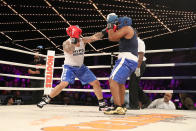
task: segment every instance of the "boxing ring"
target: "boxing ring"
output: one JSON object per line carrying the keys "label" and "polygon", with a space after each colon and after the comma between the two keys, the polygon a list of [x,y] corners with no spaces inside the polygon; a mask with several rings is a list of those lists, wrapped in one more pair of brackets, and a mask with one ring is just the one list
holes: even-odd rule
{"label": "boxing ring", "polygon": [[144,109],[140,110],[128,110],[126,115],[104,115],[103,112],[99,112],[95,106],[82,106],[48,105],[41,109],[38,108],[34,105],[21,105],[19,106],[15,105],[13,106],[0,106],[0,112],[1,120],[0,118],[1,128],[2,131],[45,131],[143,131],[145,130],[156,131],[157,129],[161,131],[194,131],[196,127],[195,123],[196,121],[196,115],[195,111],[171,110]]}
{"label": "boxing ring", "polygon": [[[4,106],[0,106],[0,115],[1,131],[13,131],[17,130],[24,131],[86,131],[137,131],[149,130],[172,131],[192,131],[196,129],[196,115],[195,111],[175,110],[142,109],[140,110],[128,110],[126,115],[104,115],[103,112],[99,112],[96,106],[82,106],[60,105],[54,105],[50,104],[41,109],[37,108],[36,105],[20,105]],[[160,77],[142,77],[143,80],[147,80],[168,79],[196,79],[196,76],[162,76]],[[147,64],[147,68],[150,67],[166,67],[183,66],[196,65],[196,63],[170,63],[166,64]],[[173,93],[195,93],[196,91],[192,90],[144,90],[144,92],[149,93],[164,93],[168,92]],[[10,90],[27,91],[31,91],[44,90],[44,87],[36,88],[7,87],[0,87],[0,90]],[[8,74],[0,73],[0,76],[20,78],[29,79],[35,79],[44,80],[44,77],[37,77]],[[153,50],[146,51],[146,53],[167,52],[179,51],[184,50],[195,50],[196,48],[183,48],[179,49],[175,49]],[[25,67],[38,68],[34,65],[31,65],[0,60],[0,64],[4,64]],[[2,46],[0,46],[0,49],[3,49],[31,55],[36,55],[36,53],[26,51]],[[67,89],[67,88],[62,91],[89,92],[93,92],[93,89]],[[117,54],[118,53],[104,53],[86,54],[85,57],[101,56],[108,55]],[[87,66],[91,69],[96,68],[100,69],[111,68],[111,65],[97,65],[95,66]],[[96,77],[100,80],[108,80],[108,77]],[[64,56],[55,56],[55,59],[64,58]],[[103,89],[102,92],[110,92],[109,89]],[[54,69],[62,69],[62,67],[54,67]],[[61,79],[56,77],[52,80],[59,80]],[[38,54],[39,56],[46,57],[46,55]],[[45,69],[45,67],[41,67],[39,68]]]}

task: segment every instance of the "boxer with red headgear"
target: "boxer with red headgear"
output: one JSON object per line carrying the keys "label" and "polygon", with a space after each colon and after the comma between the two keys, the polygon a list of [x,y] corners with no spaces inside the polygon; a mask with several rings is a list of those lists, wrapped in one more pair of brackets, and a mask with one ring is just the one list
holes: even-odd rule
{"label": "boxer with red headgear", "polygon": [[69,27],[66,29],[66,31],[68,35],[69,37],[70,35],[72,45],[73,44],[77,44],[75,43],[79,42],[79,39],[82,33],[82,30],[78,27],[80,26],[75,25],[77,26],[74,25]]}
{"label": "boxer with red headgear", "polygon": [[41,102],[40,102],[36,105],[41,108],[45,105],[50,102],[50,100],[56,96],[61,92],[63,88],[67,87],[70,84],[74,84],[75,78],[76,76],[80,80],[82,84],[89,84],[94,87],[93,88],[99,102],[99,110],[105,110],[107,107],[105,102],[104,101],[101,88],[100,86],[100,82],[96,79],[95,75],[83,64],[84,59],[85,45],[88,43],[90,43],[101,39],[103,36],[102,32],[99,32],[91,36],[81,38],[82,30],[77,26],[72,25],[66,29],[67,33],[70,37],[69,39],[63,42],[63,47],[65,59],[64,61],[63,70],[61,77],[61,82],[53,89],[49,95],[45,96],[43,96]]}

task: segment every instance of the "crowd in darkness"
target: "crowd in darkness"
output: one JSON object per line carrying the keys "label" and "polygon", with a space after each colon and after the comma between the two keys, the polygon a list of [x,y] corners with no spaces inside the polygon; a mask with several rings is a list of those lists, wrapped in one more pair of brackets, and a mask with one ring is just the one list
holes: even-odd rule
{"label": "crowd in darkness", "polygon": [[[0,86],[7,87],[28,87],[29,81],[31,80],[27,79],[21,78],[23,79],[11,77],[6,77],[0,76]],[[27,68],[19,67],[15,66],[7,65],[0,64],[0,72],[1,72],[5,74],[23,75],[28,75]]]}
{"label": "crowd in darkness", "polygon": [[[173,80],[141,80],[140,85],[144,90],[195,90],[195,81],[193,80],[171,79]],[[53,99],[51,103],[55,104],[74,105],[98,105],[96,97],[93,92],[63,92]],[[177,69],[167,67],[161,68],[147,68],[144,76],[170,76],[174,75],[178,76],[180,75],[191,76],[189,75],[195,76],[195,69],[193,65],[188,67],[180,67]],[[0,104],[7,104],[9,99],[13,98],[13,104],[31,104],[32,96],[32,91],[18,91],[4,90],[0,90]],[[152,57],[153,56],[147,56],[154,59],[148,59],[147,63],[169,63],[174,62],[178,63],[183,62],[192,62],[196,61],[195,58],[187,59],[186,55],[182,53],[181,56],[178,52],[177,55],[179,57],[166,57],[161,55]],[[30,86],[30,79],[19,78],[0,76],[0,87],[19,87],[26,88]],[[21,75],[29,76],[28,72],[28,68],[25,68],[17,66],[8,65],[0,64],[0,73],[8,74]],[[111,69],[104,69],[106,70],[100,69],[101,70],[95,69],[91,69],[97,77],[109,77]],[[88,85],[82,86],[78,80],[74,85],[70,85],[66,88],[85,89],[92,89],[92,87]],[[175,93],[174,92],[172,100],[176,105],[177,108],[180,108],[179,94]],[[164,94],[155,93],[153,94],[147,94],[151,100],[162,97]],[[100,81],[102,89],[109,89],[109,85],[108,81]],[[110,99],[111,95],[110,93],[104,93],[104,98],[106,98],[107,102],[110,103]],[[61,77],[61,70],[55,70],[54,77]],[[56,79],[53,83],[53,88],[59,83]],[[194,98],[195,94],[190,94],[195,102]],[[128,89],[128,80],[126,86]],[[193,54],[188,54],[191,55]]]}

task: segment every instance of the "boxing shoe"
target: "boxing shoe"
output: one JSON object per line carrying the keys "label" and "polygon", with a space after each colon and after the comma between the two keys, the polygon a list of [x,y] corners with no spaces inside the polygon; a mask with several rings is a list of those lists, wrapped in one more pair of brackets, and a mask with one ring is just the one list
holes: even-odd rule
{"label": "boxing shoe", "polygon": [[104,100],[102,99],[103,100],[99,100],[99,111],[103,111],[107,110],[108,107]]}
{"label": "boxing shoe", "polygon": [[123,108],[124,107],[118,106],[115,105],[114,108],[108,108],[108,110],[104,111],[104,114],[111,115],[125,115],[126,112],[125,111]]}
{"label": "boxing shoe", "polygon": [[42,108],[43,108],[43,106],[49,103],[51,99],[52,98],[48,95],[44,95],[41,100],[37,105],[37,107]]}
{"label": "boxing shoe", "polygon": [[122,107],[123,108],[126,113],[127,111],[127,109],[125,104],[123,104]]}

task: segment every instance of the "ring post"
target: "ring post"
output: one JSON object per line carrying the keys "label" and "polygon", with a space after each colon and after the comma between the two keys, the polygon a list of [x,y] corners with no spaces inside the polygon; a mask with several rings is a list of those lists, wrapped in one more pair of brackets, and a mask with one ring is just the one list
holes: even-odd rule
{"label": "ring post", "polygon": [[55,51],[48,50],[47,55],[46,67],[45,72],[44,88],[44,95],[49,95],[51,91],[52,87],[53,79],[54,62]]}

